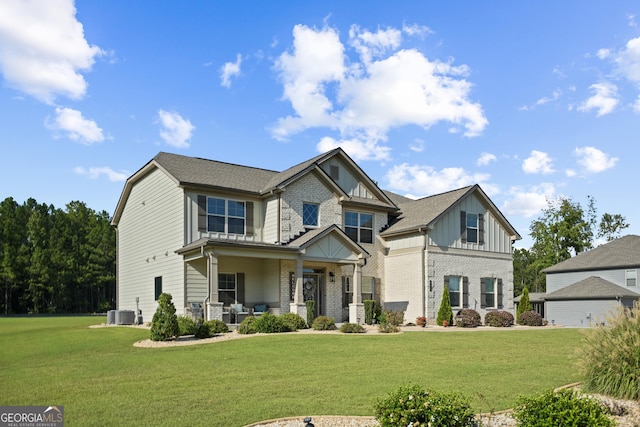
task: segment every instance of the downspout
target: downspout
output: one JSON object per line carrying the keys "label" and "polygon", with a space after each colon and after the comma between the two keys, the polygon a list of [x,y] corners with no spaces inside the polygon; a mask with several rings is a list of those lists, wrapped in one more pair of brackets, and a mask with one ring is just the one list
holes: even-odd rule
{"label": "downspout", "polygon": [[211,269],[209,259],[209,255],[204,254],[204,246],[201,246],[201,252],[202,256],[206,259],[207,265],[207,295],[203,301],[203,308],[205,315],[205,320],[210,320],[209,309],[207,302],[210,298],[211,292],[211,282],[209,278]]}
{"label": "downspout", "polygon": [[282,244],[281,239],[281,225],[282,227],[281,220],[281,192],[278,192],[277,209],[277,242]]}
{"label": "downspout", "polygon": [[421,256],[421,270],[422,287],[421,285],[422,293],[422,316],[426,318],[427,312],[427,289],[426,291],[427,283],[427,271],[426,264],[428,259],[427,254],[427,235],[428,229],[426,228],[423,230],[420,226],[419,232],[423,233],[423,244]]}

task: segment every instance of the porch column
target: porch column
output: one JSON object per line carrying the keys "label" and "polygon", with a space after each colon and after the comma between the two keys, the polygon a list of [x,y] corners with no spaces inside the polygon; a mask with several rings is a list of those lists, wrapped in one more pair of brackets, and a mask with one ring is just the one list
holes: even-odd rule
{"label": "porch column", "polygon": [[303,293],[303,262],[300,256],[296,261],[295,277],[296,283],[295,289],[294,300],[290,305],[290,312],[295,313],[306,319],[306,306],[304,302]]}
{"label": "porch column", "polygon": [[214,253],[208,253],[208,260],[207,269],[209,293],[209,305],[208,320],[223,320],[222,314],[223,310],[223,303],[219,302],[218,285],[218,256]]}
{"label": "porch column", "polygon": [[349,304],[349,322],[361,324],[364,323],[364,305],[362,302],[362,266],[360,262],[354,263],[353,282],[353,298],[352,303]]}

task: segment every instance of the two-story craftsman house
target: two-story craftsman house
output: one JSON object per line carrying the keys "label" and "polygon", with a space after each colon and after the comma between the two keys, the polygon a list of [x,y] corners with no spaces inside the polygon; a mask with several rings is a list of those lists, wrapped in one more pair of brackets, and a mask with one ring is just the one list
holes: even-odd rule
{"label": "two-story craftsman house", "polygon": [[294,312],[306,316],[305,300],[315,300],[315,314],[334,317],[337,321],[364,322],[363,299],[374,299],[390,308],[404,310],[406,322],[423,315],[432,321],[436,316],[444,286],[449,286],[453,308],[471,307],[481,312],[493,309],[513,310],[512,242],[521,237],[477,185],[414,201],[380,189],[344,151],[338,148],[280,172],[161,152],[127,180],[112,221],[117,230],[117,309],[133,310],[138,303],[146,321],[150,319],[160,292],[171,293],[179,314],[187,314],[194,303],[201,305],[208,319],[225,319],[231,305],[241,305],[243,312],[267,308],[272,313]]}

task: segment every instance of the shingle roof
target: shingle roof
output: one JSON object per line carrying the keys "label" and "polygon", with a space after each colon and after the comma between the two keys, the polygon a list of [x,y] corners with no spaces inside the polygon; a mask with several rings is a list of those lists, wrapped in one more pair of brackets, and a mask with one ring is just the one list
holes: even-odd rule
{"label": "shingle roof", "polygon": [[640,267],[640,236],[632,235],[627,235],[591,250],[580,254],[543,270],[546,273],[555,273],[573,271],[598,270],[634,267]]}
{"label": "shingle roof", "polygon": [[280,173],[275,171],[210,160],[200,158],[190,157],[161,152],[153,158],[158,164],[183,185],[192,185],[222,188],[258,193],[264,188],[264,184]]}
{"label": "shingle roof", "polygon": [[390,192],[386,192],[398,206],[402,213],[397,222],[386,229],[381,235],[388,235],[429,225],[456,202],[471,190],[475,186],[468,186],[459,189],[415,200],[409,199]]}
{"label": "shingle roof", "polygon": [[592,276],[566,287],[550,293],[546,295],[545,300],[569,300],[592,299],[638,298],[640,298],[640,294],[634,292],[596,276]]}
{"label": "shingle roof", "polygon": [[[544,302],[547,294],[543,292],[532,292],[530,293],[529,294],[529,298],[530,302]],[[514,302],[520,302],[522,295],[520,295],[514,298]]]}

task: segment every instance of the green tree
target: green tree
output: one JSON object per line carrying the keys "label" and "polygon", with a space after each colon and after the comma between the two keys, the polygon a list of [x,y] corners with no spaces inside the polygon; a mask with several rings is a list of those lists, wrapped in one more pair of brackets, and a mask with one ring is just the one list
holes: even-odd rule
{"label": "green tree", "polygon": [[176,309],[172,301],[172,295],[163,292],[159,297],[158,302],[158,306],[152,320],[150,335],[151,340],[156,341],[168,341],[179,335],[180,331],[176,313]]}
{"label": "green tree", "polygon": [[517,307],[516,320],[517,321],[522,313],[524,312],[531,311],[531,306],[529,296],[528,288],[526,286],[523,290],[520,300]]}
{"label": "green tree", "polygon": [[611,241],[617,238],[621,237],[622,230],[623,230],[629,227],[629,225],[626,221],[626,218],[619,214],[614,214],[604,213],[599,224],[599,228],[597,236],[600,238],[605,238],[607,241]]}
{"label": "green tree", "polygon": [[445,286],[443,293],[441,304],[438,313],[436,323],[442,327],[444,321],[447,321],[449,325],[453,325],[453,312],[451,307],[450,298],[448,287]]}

